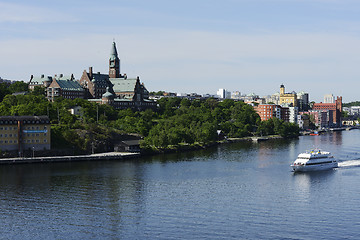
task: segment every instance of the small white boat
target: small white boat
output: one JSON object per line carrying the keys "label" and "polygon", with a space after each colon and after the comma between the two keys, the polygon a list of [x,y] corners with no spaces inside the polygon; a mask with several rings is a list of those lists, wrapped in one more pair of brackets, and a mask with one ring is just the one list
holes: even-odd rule
{"label": "small white boat", "polygon": [[318,150],[312,150],[312,151],[304,153],[300,153],[297,158],[291,166],[293,168],[294,172],[315,171],[322,170],[326,170],[338,167],[338,163],[335,159],[331,154],[332,153],[324,151]]}

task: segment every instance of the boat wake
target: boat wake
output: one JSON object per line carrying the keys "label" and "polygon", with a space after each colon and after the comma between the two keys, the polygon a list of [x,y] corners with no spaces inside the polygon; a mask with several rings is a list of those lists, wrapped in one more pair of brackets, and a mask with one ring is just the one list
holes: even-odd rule
{"label": "boat wake", "polygon": [[360,167],[360,159],[356,159],[358,160],[351,160],[339,161],[338,164],[338,168],[343,168],[356,167]]}

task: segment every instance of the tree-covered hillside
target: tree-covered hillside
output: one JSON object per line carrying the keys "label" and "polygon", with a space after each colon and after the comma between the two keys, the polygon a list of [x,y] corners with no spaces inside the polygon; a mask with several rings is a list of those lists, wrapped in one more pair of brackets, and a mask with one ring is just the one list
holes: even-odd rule
{"label": "tree-covered hillside", "polygon": [[[222,131],[225,136],[235,138],[257,135],[279,134],[285,137],[297,136],[299,131],[295,124],[285,123],[281,120],[273,119],[261,122],[259,116],[250,105],[241,102],[228,99],[220,102],[211,98],[204,100],[191,100],[174,97],[170,98],[163,98],[158,101],[158,110],[154,111],[149,109],[145,111],[117,110],[107,105],[101,105],[82,99],[69,100],[59,97],[52,103],[45,98],[41,89],[37,90],[26,95],[6,95],[0,105],[0,115],[48,115],[52,124],[52,139],[53,147],[61,147],[72,146],[87,152],[94,144],[101,145],[101,151],[107,151],[106,146],[109,146],[109,138],[115,140],[122,134],[136,133],[144,137],[142,148],[160,148],[164,149],[176,145],[209,144],[218,140],[218,130]],[[70,114],[69,108],[80,105],[81,111],[80,116]]]}

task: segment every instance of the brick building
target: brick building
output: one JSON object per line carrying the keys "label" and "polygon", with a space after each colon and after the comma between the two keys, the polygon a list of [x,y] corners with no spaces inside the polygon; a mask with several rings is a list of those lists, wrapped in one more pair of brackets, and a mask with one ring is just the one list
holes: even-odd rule
{"label": "brick building", "polygon": [[72,77],[64,77],[61,73],[58,78],[56,75],[53,80],[46,90],[47,97],[49,101],[54,101],[56,97],[61,97],[69,99],[84,98],[85,94],[85,90],[84,89],[79,83],[79,82],[74,79],[73,75],[70,76]]}
{"label": "brick building", "polygon": [[281,118],[281,108],[279,105],[271,104],[260,104],[256,107],[255,108],[256,112],[258,113],[262,121],[265,121],[271,118],[275,117],[279,119]]}
{"label": "brick building", "polygon": [[85,96],[91,101],[103,104],[108,104],[118,109],[133,108],[137,109],[156,108],[156,103],[149,99],[149,93],[144,84],[140,82],[140,78],[128,78],[126,74],[120,74],[120,60],[118,57],[115,41],[113,43],[109,60],[109,74],[101,74],[100,72],[94,73],[92,67],[89,68],[89,72],[84,71],[79,81],[80,85],[85,89]]}
{"label": "brick building", "polygon": [[329,111],[329,125],[332,126],[337,126],[337,127],[341,126],[342,122],[341,123],[342,104],[342,97],[337,97],[335,101],[335,103],[314,103],[313,106],[313,110],[324,111]]}

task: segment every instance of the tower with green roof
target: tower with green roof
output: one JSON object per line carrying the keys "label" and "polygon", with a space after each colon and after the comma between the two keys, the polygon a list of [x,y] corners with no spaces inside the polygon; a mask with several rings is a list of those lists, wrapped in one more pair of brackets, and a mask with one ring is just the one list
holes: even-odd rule
{"label": "tower with green roof", "polygon": [[116,46],[115,42],[113,42],[113,43],[110,56],[109,63],[109,78],[119,78],[121,77],[120,70],[120,60],[118,57]]}

